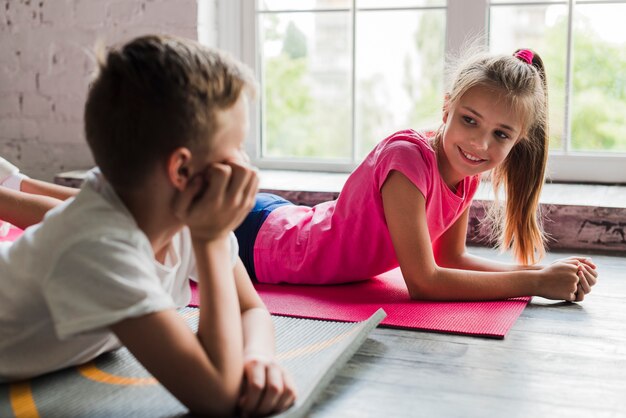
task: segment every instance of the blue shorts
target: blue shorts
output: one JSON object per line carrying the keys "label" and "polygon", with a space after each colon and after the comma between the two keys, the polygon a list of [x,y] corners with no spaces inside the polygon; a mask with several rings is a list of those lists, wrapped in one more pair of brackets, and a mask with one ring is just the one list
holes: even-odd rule
{"label": "blue shorts", "polygon": [[256,197],[255,205],[240,226],[234,232],[238,241],[239,249],[239,255],[250,277],[255,281],[257,280],[254,267],[254,244],[259,231],[264,222],[271,212],[279,207],[286,205],[292,205],[293,203],[277,195],[266,193],[258,193]]}

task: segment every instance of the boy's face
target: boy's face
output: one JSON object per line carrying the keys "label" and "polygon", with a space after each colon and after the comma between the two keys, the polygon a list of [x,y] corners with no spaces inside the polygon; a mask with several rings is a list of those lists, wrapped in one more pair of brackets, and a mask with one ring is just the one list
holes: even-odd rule
{"label": "boy's face", "polygon": [[242,93],[236,103],[232,107],[218,113],[217,117],[218,129],[212,140],[212,145],[207,156],[206,164],[221,163],[232,161],[248,163],[249,159],[244,149],[244,143],[248,133],[249,124],[248,115],[248,101],[246,95]]}

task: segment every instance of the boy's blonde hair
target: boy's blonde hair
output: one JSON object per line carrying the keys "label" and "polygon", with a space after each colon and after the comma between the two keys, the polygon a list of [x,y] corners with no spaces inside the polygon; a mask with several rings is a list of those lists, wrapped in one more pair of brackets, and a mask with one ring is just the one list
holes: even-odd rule
{"label": "boy's blonde hair", "polygon": [[86,138],[96,163],[106,178],[117,190],[140,186],[152,169],[178,147],[186,147],[194,151],[208,148],[217,128],[217,113],[235,104],[243,91],[254,94],[255,83],[252,75],[246,67],[218,51],[212,50],[193,41],[169,36],[149,35],[136,38],[127,43],[109,50],[106,54],[101,51],[98,58],[99,72],[89,91],[84,113]]}
{"label": "boy's blonde hair", "polygon": [[[498,55],[478,54],[462,62],[452,79],[452,84],[449,90],[449,105],[453,106],[472,87],[481,86],[501,92],[515,111],[522,116],[522,137],[514,146],[502,164],[492,170],[491,179],[494,189],[495,201],[489,212],[494,226],[493,233],[501,249],[506,250],[511,248],[517,260],[524,264],[534,263],[545,255],[545,239],[539,209],[539,199],[544,181],[549,146],[547,85],[544,64],[540,57],[533,51],[531,64],[518,57],[520,50],[511,55]],[[505,189],[506,205],[503,212],[498,197],[500,188]],[[435,146],[441,141],[441,129],[435,139]]]}

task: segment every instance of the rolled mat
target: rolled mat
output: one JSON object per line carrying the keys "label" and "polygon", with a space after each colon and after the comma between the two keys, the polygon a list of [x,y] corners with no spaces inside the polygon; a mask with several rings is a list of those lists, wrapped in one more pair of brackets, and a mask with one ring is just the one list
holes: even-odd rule
{"label": "rolled mat", "polygon": [[[187,417],[188,411],[137,362],[128,350],[122,348],[116,351],[104,354],[91,362],[29,380],[8,384],[0,384],[0,417],[87,417],[91,418],[120,417]],[[324,321],[289,317],[272,316],[276,333],[276,349],[278,361],[291,373],[298,393],[297,401],[290,409],[278,415],[282,418],[303,417],[321,392],[360,346],[372,329],[376,327],[385,314],[381,309],[365,321],[353,323]],[[199,309],[189,307],[179,311],[193,330],[197,330]]]}

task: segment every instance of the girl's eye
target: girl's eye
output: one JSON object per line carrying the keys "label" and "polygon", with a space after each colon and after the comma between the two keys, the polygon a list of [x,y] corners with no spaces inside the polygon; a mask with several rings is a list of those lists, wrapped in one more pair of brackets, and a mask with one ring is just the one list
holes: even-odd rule
{"label": "girl's eye", "polygon": [[476,121],[472,118],[468,116],[464,116],[462,117],[464,121],[464,122],[471,125],[475,125],[476,123]]}
{"label": "girl's eye", "polygon": [[508,139],[509,137],[505,132],[498,130],[497,132],[496,130],[494,134],[500,139]]}

